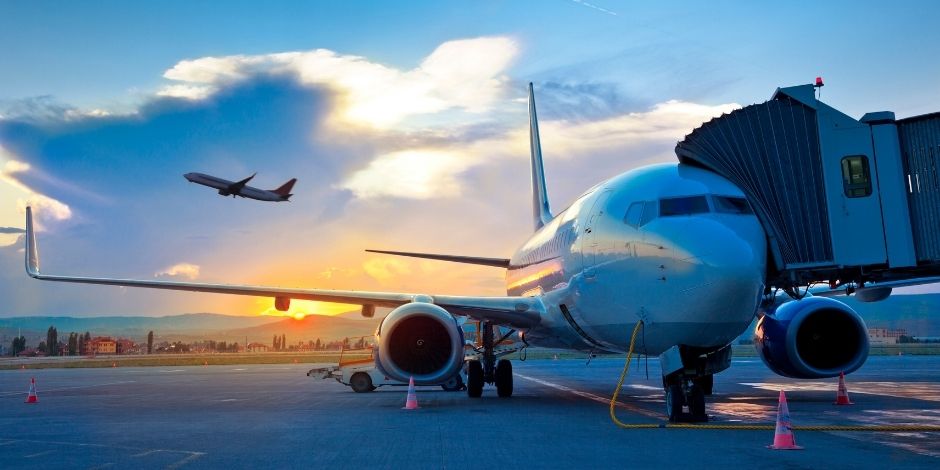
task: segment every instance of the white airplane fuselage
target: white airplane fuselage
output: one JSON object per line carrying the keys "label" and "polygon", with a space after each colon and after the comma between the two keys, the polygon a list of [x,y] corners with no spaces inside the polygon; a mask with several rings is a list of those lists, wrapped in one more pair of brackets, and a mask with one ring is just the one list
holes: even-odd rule
{"label": "white airplane fuselage", "polygon": [[276,202],[281,202],[287,200],[278,194],[271,191],[255,188],[247,185],[240,188],[235,193],[229,192],[229,188],[236,182],[201,173],[192,172],[182,175],[190,182],[213,188],[219,190],[219,194],[223,196],[236,196],[263,201]]}
{"label": "white airplane fuselage", "polygon": [[[639,319],[644,321],[643,337],[636,346],[639,352],[656,356],[672,346],[680,345],[713,350],[729,344],[748,327],[755,315],[765,283],[767,245],[764,232],[756,216],[748,209],[736,212],[721,202],[743,200],[744,195],[735,185],[714,173],[684,164],[663,164],[641,168],[621,174],[590,189],[538,231],[513,256],[506,277],[508,295],[541,296],[547,312],[538,326],[525,332],[523,338],[532,345],[602,351],[623,352],[628,346],[630,333]],[[663,214],[658,211],[661,200],[698,203],[688,214]],[[644,217],[627,211],[636,203],[648,211]]]}

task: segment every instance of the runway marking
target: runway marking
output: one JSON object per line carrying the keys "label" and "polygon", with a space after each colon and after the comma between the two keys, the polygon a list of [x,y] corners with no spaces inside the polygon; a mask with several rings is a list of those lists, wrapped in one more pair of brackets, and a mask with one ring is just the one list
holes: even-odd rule
{"label": "runway marking", "polygon": [[[855,394],[887,396],[898,398],[911,399],[940,402],[940,384],[921,382],[848,382],[847,387],[850,395]],[[794,383],[770,383],[759,382],[755,383],[739,383],[743,385],[775,392],[780,390],[791,391],[826,391],[835,393],[837,389],[837,383],[822,383],[814,382]]]}
{"label": "runway marking", "polygon": [[161,370],[161,372],[185,372],[185,370],[181,369],[176,369],[172,370]]}
{"label": "runway marking", "polygon": [[206,454],[199,452],[191,452],[190,455],[173,464],[167,466],[165,470],[174,470],[183,466],[194,460],[199,458]]}
{"label": "runway marking", "polygon": [[41,452],[37,453],[28,455],[25,455],[24,458],[33,458],[51,454],[55,452],[54,450],[48,450]]}
{"label": "runway marking", "polygon": [[[568,392],[593,401],[609,406],[610,402],[610,398],[600,396],[595,394],[574,389],[566,386],[536,378],[516,373],[513,374],[525,380],[532,381],[542,385],[562,391]],[[662,414],[638,407],[631,404],[618,401],[616,405],[630,411],[649,417],[660,419],[662,418]]]}
{"label": "runway marking", "polygon": [[245,371],[248,369],[240,368],[234,368],[236,369],[232,369],[232,371]]}
{"label": "runway marking", "polygon": [[217,400],[220,402],[233,402],[240,401],[243,399],[230,398],[225,399]]}
{"label": "runway marking", "polygon": [[[50,389],[37,388],[37,393],[47,393],[68,390],[89,388],[132,383],[137,381],[120,381],[118,382],[113,382],[101,384],[97,384],[81,386],[65,387]],[[6,392],[0,393],[0,396],[9,396],[24,395],[29,394],[27,390],[22,392]]]}
{"label": "runway marking", "polygon": [[644,390],[651,390],[660,392],[662,391],[662,387],[658,387],[640,384],[631,384],[629,385],[625,385],[632,388]]}

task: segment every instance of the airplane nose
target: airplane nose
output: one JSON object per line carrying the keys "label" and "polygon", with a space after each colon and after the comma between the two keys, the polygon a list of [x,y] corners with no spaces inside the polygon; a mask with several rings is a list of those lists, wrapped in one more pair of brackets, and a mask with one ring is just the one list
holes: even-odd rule
{"label": "airplane nose", "polygon": [[764,284],[766,265],[766,243],[760,226],[741,225],[731,226],[716,223],[697,228],[694,237],[690,237],[677,247],[677,251],[684,253],[690,263],[699,266],[697,270],[701,278],[701,288],[696,291],[703,305],[708,304],[716,306],[709,316],[713,315],[715,320],[739,316],[743,319],[749,319],[753,312]]}

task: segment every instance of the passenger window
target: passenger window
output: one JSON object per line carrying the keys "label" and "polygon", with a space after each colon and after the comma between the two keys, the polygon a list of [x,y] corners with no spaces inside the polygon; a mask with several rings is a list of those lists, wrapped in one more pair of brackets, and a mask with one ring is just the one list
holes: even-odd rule
{"label": "passenger window", "polygon": [[640,227],[645,225],[657,217],[657,203],[654,201],[648,201],[644,203],[644,208],[643,215],[640,222]]}
{"label": "passenger window", "polygon": [[709,208],[706,196],[694,196],[692,197],[686,197],[662,199],[659,202],[660,215],[664,217],[669,216],[678,216],[702,213],[709,213]]}
{"label": "passenger window", "polygon": [[722,213],[739,214],[752,214],[753,212],[745,198],[721,196],[714,196],[713,201],[716,212]]}
{"label": "passenger window", "polygon": [[644,207],[644,202],[636,202],[631,204],[628,209],[624,218],[625,223],[634,227],[639,227],[641,218],[642,218]]}
{"label": "passenger window", "polygon": [[843,158],[841,162],[842,166],[843,183],[845,196],[851,198],[865,197],[871,195],[872,189],[868,160],[866,156],[858,155]]}

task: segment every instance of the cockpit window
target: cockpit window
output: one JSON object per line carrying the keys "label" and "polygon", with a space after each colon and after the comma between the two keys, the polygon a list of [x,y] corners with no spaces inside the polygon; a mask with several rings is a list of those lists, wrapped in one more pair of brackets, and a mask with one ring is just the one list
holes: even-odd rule
{"label": "cockpit window", "polygon": [[713,201],[716,211],[720,213],[741,214],[752,214],[753,212],[745,198],[724,196],[714,196]]}
{"label": "cockpit window", "polygon": [[634,227],[638,227],[643,213],[644,202],[636,202],[631,204],[626,213],[624,220],[625,223],[629,225]]}
{"label": "cockpit window", "polygon": [[669,216],[681,216],[709,212],[709,206],[706,196],[693,196],[691,197],[683,197],[663,199],[659,200],[659,215],[664,217]]}
{"label": "cockpit window", "polygon": [[640,221],[640,226],[645,225],[657,217],[657,201],[646,201],[644,204],[644,208],[643,215]]}

